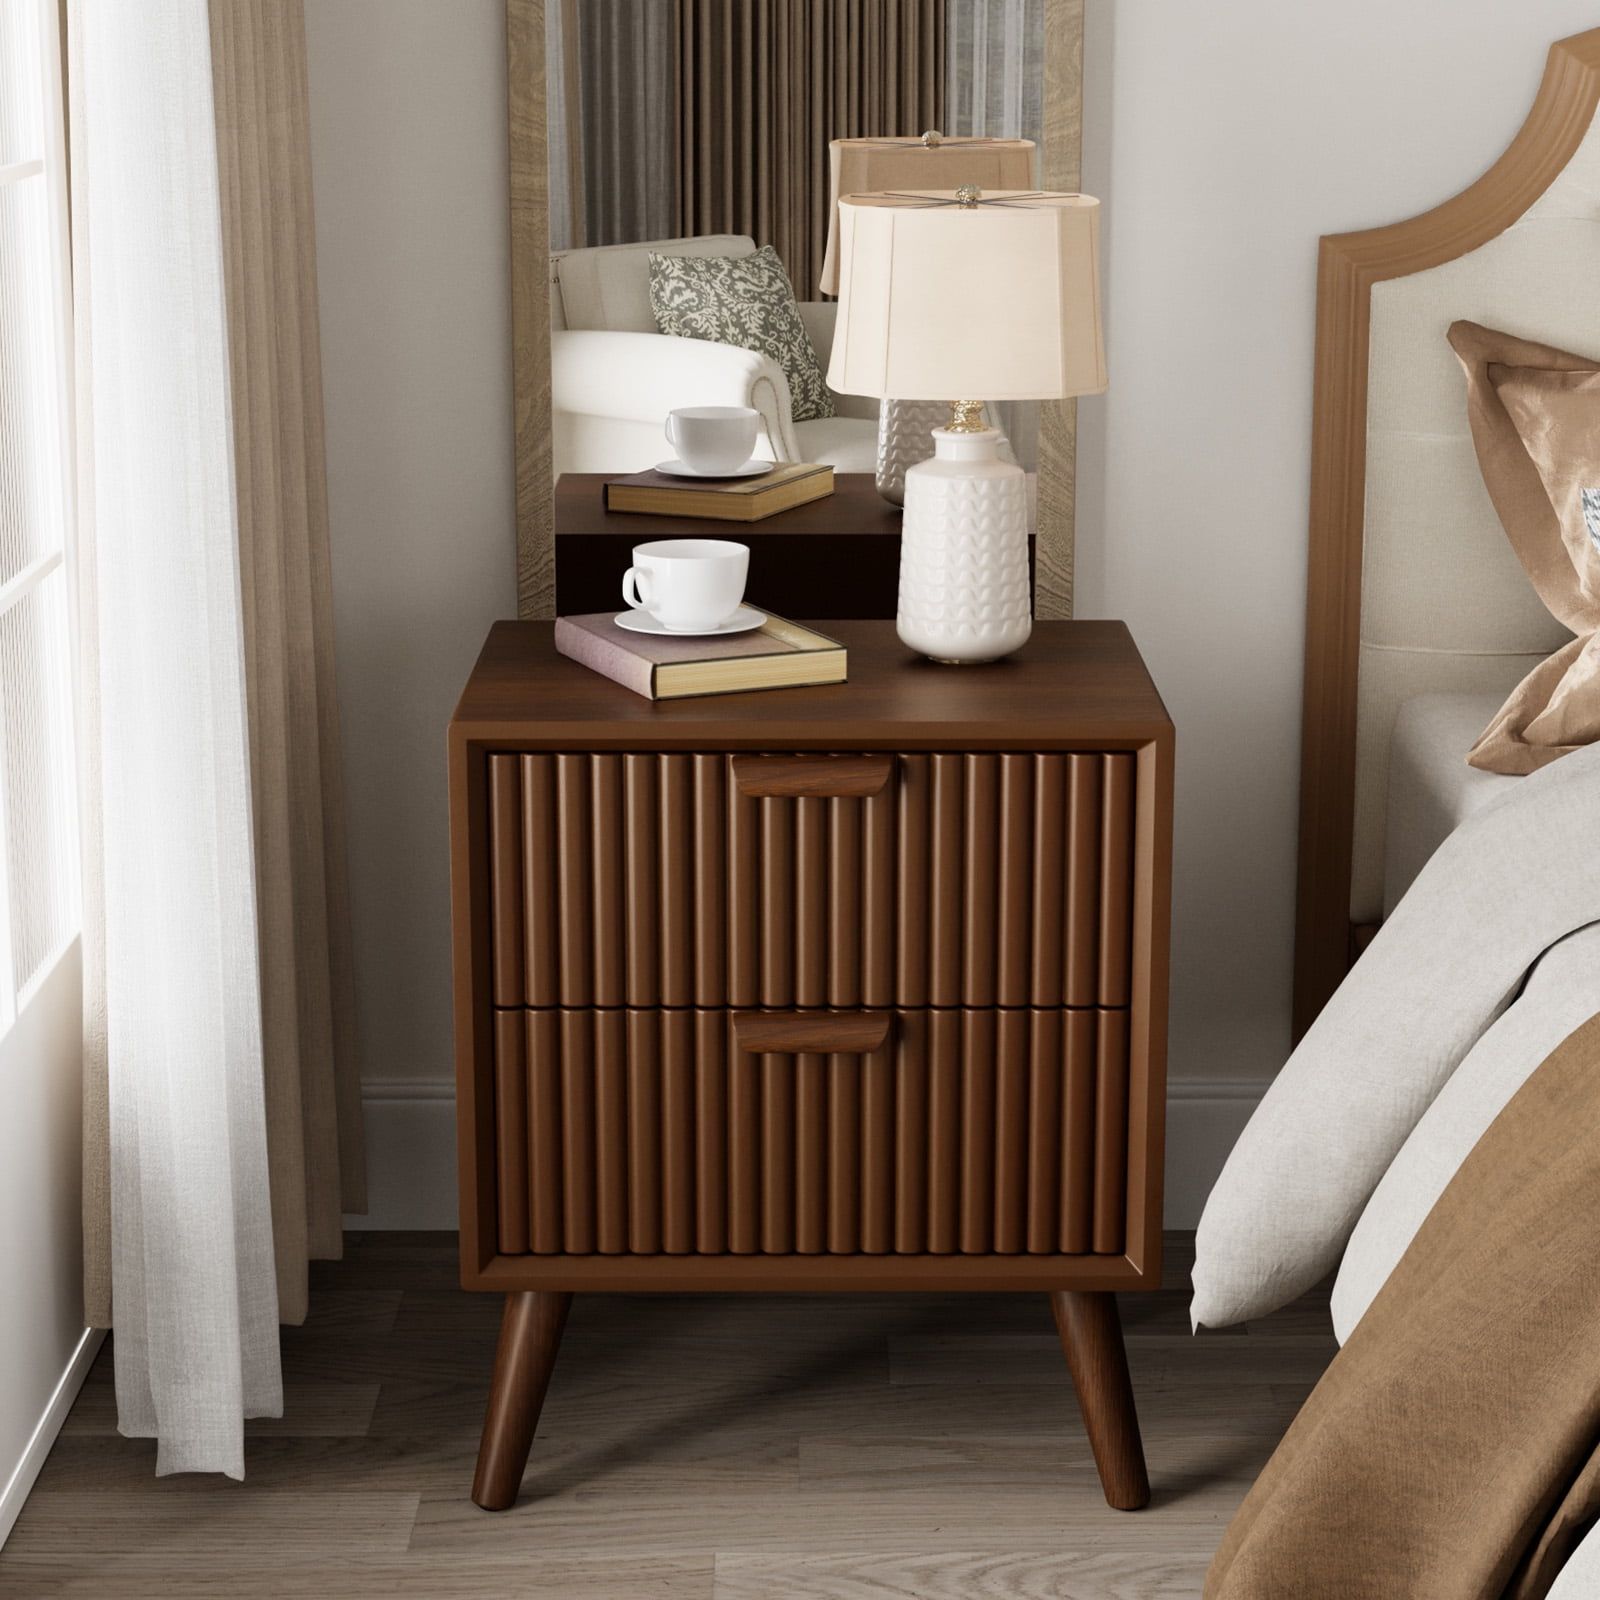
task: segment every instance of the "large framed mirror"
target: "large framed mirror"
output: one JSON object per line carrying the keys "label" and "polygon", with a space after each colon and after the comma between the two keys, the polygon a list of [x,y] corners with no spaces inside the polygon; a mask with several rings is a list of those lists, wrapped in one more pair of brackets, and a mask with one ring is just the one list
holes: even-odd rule
{"label": "large framed mirror", "polygon": [[[822,288],[830,211],[829,140],[913,137],[935,128],[949,138],[1032,139],[1039,188],[1075,191],[1080,181],[1083,0],[508,0],[510,214],[519,615],[538,619],[557,612],[553,483],[561,471],[633,471],[661,452],[660,421],[638,397],[647,381],[674,392],[654,349],[562,337],[577,328],[652,331],[626,247],[648,243],[684,254],[734,254],[772,245],[788,274],[803,326],[825,372],[834,306]],[[1071,400],[1016,407],[1002,421],[1018,460],[1036,475],[1035,614],[1044,619],[1072,613],[1076,414]],[[839,395],[833,416],[772,451],[777,459],[832,460],[839,470],[859,470],[864,451],[876,451],[876,403]]]}

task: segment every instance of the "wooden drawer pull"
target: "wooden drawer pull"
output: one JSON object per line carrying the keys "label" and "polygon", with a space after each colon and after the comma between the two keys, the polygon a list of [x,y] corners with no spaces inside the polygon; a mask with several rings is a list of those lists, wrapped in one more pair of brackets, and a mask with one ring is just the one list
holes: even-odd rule
{"label": "wooden drawer pull", "polygon": [[862,1011],[843,1013],[817,1012],[742,1012],[734,1015],[734,1032],[738,1047],[745,1052],[778,1054],[801,1053],[868,1053],[880,1047],[888,1037],[893,1014],[887,1011]]}
{"label": "wooden drawer pull", "polygon": [[776,797],[863,798],[880,793],[888,782],[893,764],[890,756],[735,756],[732,767],[740,794],[755,798]]}

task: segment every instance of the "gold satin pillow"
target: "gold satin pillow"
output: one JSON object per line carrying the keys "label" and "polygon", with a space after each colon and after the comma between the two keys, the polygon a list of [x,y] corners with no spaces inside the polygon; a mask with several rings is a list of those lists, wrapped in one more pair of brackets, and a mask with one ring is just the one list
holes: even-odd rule
{"label": "gold satin pillow", "polygon": [[1600,362],[1464,321],[1457,321],[1447,336],[1467,376],[1469,421],[1485,485],[1519,561],[1547,608],[1577,637],[1533,670],[1518,686],[1468,755],[1470,765],[1503,774],[1524,774],[1600,737]]}

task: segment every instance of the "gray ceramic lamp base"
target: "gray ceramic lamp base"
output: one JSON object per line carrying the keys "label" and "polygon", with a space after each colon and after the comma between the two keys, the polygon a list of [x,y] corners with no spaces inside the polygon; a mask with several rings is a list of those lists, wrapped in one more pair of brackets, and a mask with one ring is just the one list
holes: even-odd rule
{"label": "gray ceramic lamp base", "polygon": [[[892,505],[903,506],[905,502],[905,477],[907,469],[934,456],[933,430],[944,426],[950,420],[950,403],[946,401],[883,399],[880,407],[875,482],[879,494]],[[1000,459],[1007,462],[1015,459],[1008,440],[1002,434],[999,449]]]}
{"label": "gray ceramic lamp base", "polygon": [[950,419],[949,401],[883,399],[880,409],[876,467],[876,487],[881,496],[894,505],[903,506],[905,501],[905,476],[909,468],[934,455],[933,430],[944,425]]}

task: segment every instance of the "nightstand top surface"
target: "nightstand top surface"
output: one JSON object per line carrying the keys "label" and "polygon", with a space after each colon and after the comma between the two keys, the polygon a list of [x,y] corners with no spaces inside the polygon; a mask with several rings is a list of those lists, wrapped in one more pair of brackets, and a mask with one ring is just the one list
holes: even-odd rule
{"label": "nightstand top surface", "polygon": [[584,749],[795,748],[1131,748],[1171,739],[1171,723],[1125,623],[1114,621],[1040,622],[1024,648],[1002,662],[980,666],[947,666],[927,661],[900,642],[892,622],[854,620],[811,624],[849,649],[849,677],[846,683],[661,701],[647,699],[556,653],[550,621],[494,623],[452,720],[452,737],[481,742]]}

